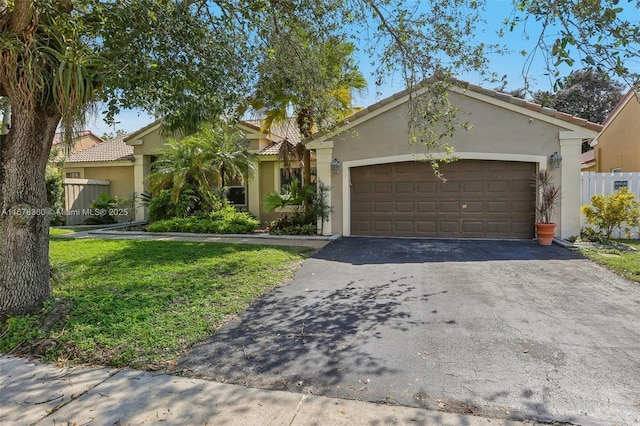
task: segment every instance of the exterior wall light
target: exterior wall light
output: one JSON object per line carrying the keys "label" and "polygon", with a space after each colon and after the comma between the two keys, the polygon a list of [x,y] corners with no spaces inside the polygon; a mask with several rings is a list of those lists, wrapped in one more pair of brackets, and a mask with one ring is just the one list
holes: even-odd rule
{"label": "exterior wall light", "polygon": [[332,173],[336,174],[340,172],[341,167],[341,163],[336,159],[335,159],[330,163],[331,165],[331,169]]}
{"label": "exterior wall light", "polygon": [[549,159],[551,168],[556,169],[560,167],[562,160],[562,156],[560,155],[556,152],[549,157]]}

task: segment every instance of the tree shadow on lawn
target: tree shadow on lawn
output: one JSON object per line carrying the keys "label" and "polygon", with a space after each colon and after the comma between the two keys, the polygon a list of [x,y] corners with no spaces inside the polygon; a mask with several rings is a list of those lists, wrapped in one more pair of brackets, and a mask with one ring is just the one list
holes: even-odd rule
{"label": "tree shadow on lawn", "polygon": [[[42,321],[48,325],[44,331],[64,330],[67,336],[79,328],[85,330],[82,338],[100,342],[92,353],[77,352],[69,345],[70,357],[79,357],[80,362],[96,362],[111,365],[128,365],[127,359],[134,357],[139,347],[153,346],[153,339],[163,342],[156,355],[150,348],[139,355],[141,360],[169,358],[174,360],[177,354],[196,341],[200,341],[263,293],[279,283],[280,277],[290,275],[287,271],[305,250],[280,247],[233,244],[137,241],[57,240],[53,261],[55,276],[53,284],[58,304]],[[28,347],[15,349],[24,352],[34,352],[40,345],[39,341]],[[56,343],[46,339],[48,351]],[[164,339],[163,334],[177,337]],[[147,361],[140,361],[136,366],[144,365]],[[259,281],[261,285],[253,285],[253,281]],[[141,341],[127,343],[128,339]]]}

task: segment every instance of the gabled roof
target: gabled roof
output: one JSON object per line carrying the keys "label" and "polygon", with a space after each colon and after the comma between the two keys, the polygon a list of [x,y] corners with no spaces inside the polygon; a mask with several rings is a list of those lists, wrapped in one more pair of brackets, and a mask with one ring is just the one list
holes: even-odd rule
{"label": "gabled roof", "polygon": [[[294,119],[290,118],[288,122],[275,124],[271,130],[270,134],[264,136],[271,136],[270,138],[278,141],[286,139],[295,144],[300,143],[302,138],[301,137]],[[126,136],[124,140],[129,143],[133,140],[141,138],[147,134],[157,129],[160,129],[162,125],[162,120],[157,120]],[[246,120],[241,120],[238,124],[245,126],[253,130],[257,133],[262,133],[261,128],[261,119],[248,119]]]}
{"label": "gabled roof", "polygon": [[[102,139],[98,136],[94,134],[91,130],[86,130],[78,132],[75,136],[75,139],[79,139],[86,136],[91,136],[96,139],[102,142]],[[54,134],[54,138],[52,144],[52,146],[56,146],[62,143],[62,134],[63,133],[59,132]]]}
{"label": "gabled roof", "polygon": [[122,135],[113,139],[112,139],[73,154],[67,159],[67,163],[101,162],[118,161],[134,161],[133,150],[133,146],[127,145],[124,141],[128,135]]}
{"label": "gabled roof", "polygon": [[295,144],[282,140],[278,142],[273,142],[258,152],[257,153],[256,155],[278,155],[280,151],[281,147],[283,143],[288,143],[292,145],[296,145]]}
{"label": "gabled roof", "polygon": [[[602,125],[550,108],[541,105],[527,100],[515,97],[509,94],[489,89],[463,81],[455,79],[450,79],[451,89],[457,93],[473,95],[475,93],[485,96],[538,113],[581,127],[598,132],[602,129]],[[342,127],[349,124],[350,127],[360,122],[365,121],[374,116],[376,111],[389,109],[401,102],[407,102],[411,95],[419,96],[423,90],[430,84],[430,79],[415,86],[396,93],[369,106],[361,110],[341,121],[337,126]],[[317,132],[309,138],[305,139],[305,143],[328,136],[328,132]]]}
{"label": "gabled roof", "polygon": [[[281,140],[286,139],[294,145],[299,143],[302,139],[294,117],[289,117],[286,122],[278,123],[273,125],[270,131],[271,139]],[[262,119],[247,119],[239,122],[261,133],[261,127]]]}
{"label": "gabled roof", "polygon": [[598,138],[609,126],[615,119],[618,115],[632,99],[636,98],[640,103],[640,85],[636,88],[632,88],[627,92],[613,109],[608,115],[604,121],[601,129],[598,135],[593,140],[590,146],[594,146],[598,144]]}
{"label": "gabled roof", "polygon": [[134,139],[138,139],[151,132],[162,127],[162,119],[158,119],[145,126],[129,134],[124,137],[124,142],[128,142]]}

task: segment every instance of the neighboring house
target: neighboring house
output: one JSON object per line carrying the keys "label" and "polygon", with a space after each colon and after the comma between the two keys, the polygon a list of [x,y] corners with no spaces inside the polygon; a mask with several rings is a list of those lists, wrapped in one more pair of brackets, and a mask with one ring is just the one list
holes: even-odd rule
{"label": "neighboring house", "polygon": [[640,172],[640,88],[632,88],[620,101],[604,121],[602,130],[591,143],[593,149],[583,154],[582,171],[605,172]]}
{"label": "neighboring house", "polygon": [[[76,141],[69,154],[72,154],[97,145],[105,141],[97,136],[89,130],[85,130],[78,133]],[[60,151],[60,155],[61,157],[65,155],[64,148],[62,145],[62,133],[56,133],[53,140],[52,145],[52,149],[58,148]]]}
{"label": "neighboring house", "polygon": [[[447,182],[436,179],[420,145],[408,145],[406,115],[409,92],[403,91],[360,111],[348,119],[343,132],[337,136],[317,134],[303,144],[316,152],[318,180],[330,185],[331,220],[324,228],[326,232],[347,235],[468,238],[530,238],[534,236],[534,207],[536,195],[530,179],[536,170],[548,168],[550,156],[557,152],[562,158],[560,167],[553,170],[556,180],[562,191],[561,204],[556,219],[556,235],[567,238],[580,232],[581,148],[583,141],[594,137],[603,126],[505,94],[457,81],[449,93],[450,101],[464,111],[465,117],[473,127],[470,131],[458,130],[448,142],[454,147],[458,161],[440,166]],[[332,173],[333,160],[340,161],[340,168]],[[425,91],[419,87],[411,96],[421,96]]]}
{"label": "neighboring house", "polygon": [[67,211],[72,212],[67,219],[67,224],[79,224],[85,220],[87,215],[76,213],[90,208],[90,203],[102,193],[106,193],[113,197],[117,197],[122,200],[132,200],[134,196],[134,163],[133,148],[125,143],[123,135],[72,154],[67,158],[63,170],[65,189],[65,207]]}

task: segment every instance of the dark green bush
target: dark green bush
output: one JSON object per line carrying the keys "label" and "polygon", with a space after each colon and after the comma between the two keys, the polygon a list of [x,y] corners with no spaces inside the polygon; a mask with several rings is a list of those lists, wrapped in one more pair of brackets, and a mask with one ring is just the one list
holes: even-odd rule
{"label": "dark green bush", "polygon": [[252,232],[256,230],[259,223],[250,213],[237,211],[232,206],[224,206],[220,210],[207,214],[201,214],[191,217],[162,220],[151,223],[146,229],[150,232],[177,232],[200,233],[223,234],[243,234]]}
{"label": "dark green bush", "polygon": [[284,215],[269,224],[268,230],[270,234],[275,235],[315,235],[317,232],[317,228],[316,223],[309,223],[305,222],[305,218],[303,216],[294,214],[293,216]]}
{"label": "dark green bush", "polygon": [[269,232],[272,235],[317,235],[317,226],[314,224],[297,224],[299,225],[294,225],[277,228],[271,228]]}
{"label": "dark green bush", "polygon": [[65,225],[65,217],[62,212],[64,208],[64,188],[62,175],[59,169],[52,167],[48,165],[46,171],[45,182],[47,193],[47,199],[49,206],[53,213],[50,219],[50,225],[54,226]]}
{"label": "dark green bush", "polygon": [[174,202],[171,197],[171,191],[167,189],[162,190],[157,194],[153,196],[144,195],[140,197],[148,206],[149,210],[148,215],[149,222],[153,222],[163,220],[168,220],[174,218],[184,218],[192,216],[197,213],[203,211],[204,204],[193,188],[185,187],[180,193],[178,200]]}
{"label": "dark green bush", "polygon": [[101,193],[97,199],[93,200],[90,205],[93,215],[88,218],[84,223],[91,225],[111,224],[116,223],[116,221],[112,213],[118,209],[119,201],[117,197],[112,197],[106,193]]}

